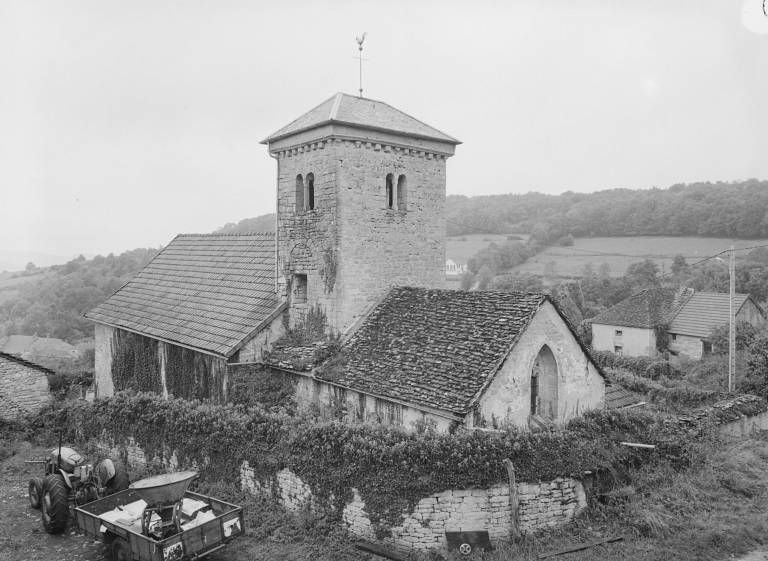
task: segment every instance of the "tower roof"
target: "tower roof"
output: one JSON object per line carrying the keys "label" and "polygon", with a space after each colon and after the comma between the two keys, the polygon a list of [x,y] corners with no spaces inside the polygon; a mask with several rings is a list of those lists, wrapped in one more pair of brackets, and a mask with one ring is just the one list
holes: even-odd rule
{"label": "tower roof", "polygon": [[267,144],[292,135],[329,124],[341,124],[363,129],[397,133],[418,138],[438,141],[455,145],[460,144],[460,141],[424,123],[384,102],[342,93],[338,93],[331,97],[263,140],[261,144]]}

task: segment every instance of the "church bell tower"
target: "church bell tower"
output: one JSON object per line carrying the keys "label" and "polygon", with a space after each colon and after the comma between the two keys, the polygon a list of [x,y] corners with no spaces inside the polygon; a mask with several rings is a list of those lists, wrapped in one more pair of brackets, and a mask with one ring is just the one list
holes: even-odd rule
{"label": "church bell tower", "polygon": [[265,139],[269,152],[277,161],[277,245],[278,289],[288,301],[291,322],[295,322],[313,306],[323,307],[332,328],[344,332],[396,285],[441,288],[445,282],[445,221],[446,159],[453,155],[459,141],[381,101],[338,93]]}

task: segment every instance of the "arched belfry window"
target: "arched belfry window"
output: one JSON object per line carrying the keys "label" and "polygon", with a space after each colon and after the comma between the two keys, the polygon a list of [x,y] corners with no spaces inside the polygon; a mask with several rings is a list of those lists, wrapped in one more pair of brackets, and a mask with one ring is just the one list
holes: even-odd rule
{"label": "arched belfry window", "polygon": [[315,207],[315,200],[314,181],[314,177],[313,173],[309,173],[306,178],[307,188],[307,209],[312,211]]}
{"label": "arched belfry window", "polygon": [[386,194],[385,192],[386,200],[386,209],[394,209],[394,193],[393,174],[386,174]]}
{"label": "arched belfry window", "polygon": [[398,177],[397,188],[397,209],[403,211],[407,210],[407,183],[405,174]]}
{"label": "arched belfry window", "polygon": [[304,211],[304,183],[302,175],[298,174],[296,177],[295,198],[296,198],[295,208],[295,212],[300,212]]}

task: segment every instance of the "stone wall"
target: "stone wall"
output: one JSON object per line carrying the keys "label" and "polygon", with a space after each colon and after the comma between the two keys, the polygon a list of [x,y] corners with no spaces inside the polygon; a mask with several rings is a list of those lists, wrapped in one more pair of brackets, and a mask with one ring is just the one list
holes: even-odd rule
{"label": "stone wall", "polygon": [[[512,526],[512,511],[508,484],[498,484],[486,489],[448,490],[420,499],[410,514],[403,514],[402,524],[391,528],[391,536],[377,540],[364,503],[357,490],[353,490],[353,498],[342,511],[342,521],[351,534],[362,539],[378,541],[404,553],[415,550],[437,549],[446,545],[445,532],[487,530],[493,543],[509,539]],[[520,532],[528,533],[566,523],[588,505],[581,482],[573,479],[559,478],[549,482],[517,483],[519,505],[517,515]],[[240,486],[253,496],[268,496],[277,499],[286,509],[296,512],[306,509],[319,515],[323,514],[329,506],[318,502],[307,484],[290,469],[282,469],[271,480],[260,480],[248,463],[244,462],[240,470]],[[94,443],[103,455],[122,459],[134,471],[142,472],[150,464],[163,465],[166,469],[175,470],[194,466],[180,466],[173,451],[166,451],[161,458],[148,458],[134,440],[122,444],[106,441]]]}
{"label": "stone wall", "polygon": [[0,358],[0,418],[7,419],[13,419],[31,413],[37,412],[49,402],[51,398],[46,371],[29,362],[2,354]]}
{"label": "stone wall", "polygon": [[[281,291],[289,298],[291,322],[297,321],[310,305],[318,304],[324,308],[332,327],[344,331],[395,284],[439,288],[445,285],[445,205],[446,156],[440,153],[369,141],[329,138],[275,152],[278,162],[278,266]],[[406,203],[404,208],[387,208],[386,174],[393,174],[395,183],[400,175],[406,176]],[[310,173],[314,178],[314,208],[310,210],[297,205],[297,176],[305,182]],[[307,276],[306,303],[300,302],[295,293],[296,274]]]}
{"label": "stone wall", "polygon": [[697,337],[676,334],[670,337],[669,344],[669,350],[691,359],[698,360],[702,358],[703,352],[703,347],[702,340]]}
{"label": "stone wall", "polygon": [[553,422],[562,424],[588,410],[603,408],[605,394],[605,381],[585,354],[575,337],[551,303],[547,302],[541,307],[519,339],[479,401],[477,419],[467,418],[467,425],[497,428],[511,424],[520,427],[527,427],[531,408],[531,375],[535,360],[545,345],[549,347],[557,364],[554,415]]}
{"label": "stone wall", "polygon": [[[349,532],[357,537],[386,544],[404,553],[414,550],[437,549],[446,545],[445,531],[488,531],[492,543],[510,539],[513,512],[510,503],[509,484],[499,484],[486,489],[447,490],[419,500],[411,513],[403,515],[403,523],[391,529],[391,536],[378,540],[362,499],[357,491],[353,489],[353,499],[343,510],[342,519]],[[517,514],[520,532],[526,533],[566,523],[586,506],[586,497],[581,483],[573,479],[559,478],[549,482],[517,484],[519,503]],[[281,470],[273,481],[259,481],[247,462],[241,468],[241,486],[254,495],[268,495],[274,497],[289,510],[296,511],[307,508],[314,512],[324,507],[315,503],[311,490],[297,475],[287,469]]]}

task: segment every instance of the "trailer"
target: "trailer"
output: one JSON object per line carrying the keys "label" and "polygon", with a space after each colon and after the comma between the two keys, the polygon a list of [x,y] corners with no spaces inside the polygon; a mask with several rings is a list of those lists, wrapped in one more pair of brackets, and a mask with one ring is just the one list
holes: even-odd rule
{"label": "trailer", "polygon": [[77,525],[88,536],[106,543],[109,558],[114,561],[190,561],[202,558],[209,554],[222,549],[228,542],[244,533],[244,523],[242,507],[211,497],[189,491],[184,492],[183,497],[195,501],[203,503],[214,514],[211,519],[197,526],[186,529],[182,528],[179,532],[163,539],[157,539],[142,532],[141,525],[121,523],[101,516],[141,500],[141,496],[136,489],[131,488],[75,508],[75,517]]}

